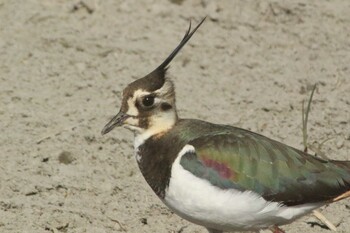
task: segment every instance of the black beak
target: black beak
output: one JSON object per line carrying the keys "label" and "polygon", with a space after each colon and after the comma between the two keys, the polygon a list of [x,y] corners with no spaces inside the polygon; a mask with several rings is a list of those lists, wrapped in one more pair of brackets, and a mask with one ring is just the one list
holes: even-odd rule
{"label": "black beak", "polygon": [[101,133],[102,135],[106,134],[112,130],[114,128],[123,125],[124,121],[128,118],[130,117],[130,116],[122,112],[120,112],[110,120],[105,126],[102,130]]}

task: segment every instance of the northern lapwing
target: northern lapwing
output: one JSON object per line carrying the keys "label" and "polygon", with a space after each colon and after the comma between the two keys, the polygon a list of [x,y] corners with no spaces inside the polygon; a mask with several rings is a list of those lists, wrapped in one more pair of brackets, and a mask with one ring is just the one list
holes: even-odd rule
{"label": "northern lapwing", "polygon": [[175,213],[193,223],[204,226],[211,233],[217,233],[225,231],[257,231],[268,228],[274,232],[284,232],[278,227],[287,224],[321,206],[346,198],[350,196],[350,161],[324,160],[261,135],[247,130],[227,125],[220,125],[194,119],[182,119],[177,115],[174,84],[167,76],[168,65],[204,21],[204,19],[191,31],[191,25],[180,43],[170,55],[151,73],[129,84],[123,91],[120,112],[101,130],[104,135],[117,126],[124,126],[135,132],[134,146],[137,163],[146,181],[159,198]]}

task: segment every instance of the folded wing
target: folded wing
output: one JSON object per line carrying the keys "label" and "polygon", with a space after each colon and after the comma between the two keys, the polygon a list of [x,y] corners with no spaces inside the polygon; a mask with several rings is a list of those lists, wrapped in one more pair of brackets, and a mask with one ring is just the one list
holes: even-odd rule
{"label": "folded wing", "polygon": [[222,189],[234,189],[242,191],[250,190],[260,195],[267,200],[277,202],[290,206],[308,203],[325,202],[329,201],[350,190],[350,168],[349,163],[329,161],[323,160],[258,134],[236,128],[212,135],[208,135],[197,138],[187,143],[195,147],[196,151],[185,154],[182,158],[180,163],[187,170],[197,176],[207,180],[212,184]]}

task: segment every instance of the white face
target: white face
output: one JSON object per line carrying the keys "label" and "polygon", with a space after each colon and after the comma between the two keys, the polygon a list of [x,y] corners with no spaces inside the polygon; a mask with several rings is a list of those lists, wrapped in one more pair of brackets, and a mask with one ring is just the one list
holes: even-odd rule
{"label": "white face", "polygon": [[134,91],[133,95],[128,97],[128,99],[122,101],[126,101],[128,107],[126,113],[129,117],[124,122],[124,126],[134,131],[139,134],[146,134],[150,136],[166,131],[172,127],[176,123],[177,117],[175,105],[175,98],[173,85],[170,81],[166,81],[163,86],[159,89],[153,92],[149,92],[142,89],[138,89]]}

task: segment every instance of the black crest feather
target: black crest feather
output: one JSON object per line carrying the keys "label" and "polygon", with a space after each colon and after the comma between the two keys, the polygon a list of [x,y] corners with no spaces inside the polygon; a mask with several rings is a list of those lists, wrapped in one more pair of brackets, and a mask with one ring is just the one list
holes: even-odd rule
{"label": "black crest feather", "polygon": [[183,38],[179,44],[172,52],[163,62],[163,63],[156,68],[156,70],[163,69],[167,70],[166,69],[168,65],[182,48],[189,40],[192,36],[205,20],[206,18],[205,16],[198,25],[191,31],[191,20],[189,26],[189,27]]}
{"label": "black crest feather", "polygon": [[150,92],[152,92],[159,89],[164,85],[165,81],[165,75],[169,64],[177,54],[182,48],[189,40],[200,26],[205,21],[206,17],[201,20],[201,21],[191,32],[191,21],[189,27],[180,43],[163,62],[154,70],[143,78],[137,80],[130,84],[126,91],[126,94],[132,94],[134,90],[141,88]]}

